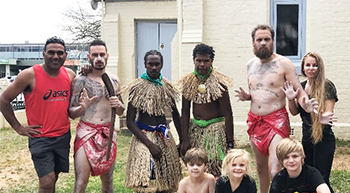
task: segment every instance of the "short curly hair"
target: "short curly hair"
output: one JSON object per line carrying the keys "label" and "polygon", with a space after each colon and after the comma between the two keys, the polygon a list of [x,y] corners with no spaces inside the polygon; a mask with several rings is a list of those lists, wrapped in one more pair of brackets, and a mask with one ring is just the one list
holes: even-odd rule
{"label": "short curly hair", "polygon": [[64,46],[64,51],[66,51],[66,48],[64,40],[56,36],[54,36],[52,37],[47,39],[44,47],[44,51],[46,51],[46,48],[48,44],[50,44],[55,43],[60,44]]}
{"label": "short curly hair", "polygon": [[211,46],[201,43],[202,44],[197,44],[193,50],[193,58],[194,60],[197,54],[206,55],[210,55],[210,57],[213,61],[214,60],[215,52],[215,50]]}

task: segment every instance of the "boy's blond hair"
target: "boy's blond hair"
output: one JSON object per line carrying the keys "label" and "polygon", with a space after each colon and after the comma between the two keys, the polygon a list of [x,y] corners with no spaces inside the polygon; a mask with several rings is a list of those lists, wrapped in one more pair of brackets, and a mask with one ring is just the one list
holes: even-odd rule
{"label": "boy's blond hair", "polygon": [[251,158],[249,152],[245,151],[247,150],[239,149],[233,149],[229,150],[222,163],[222,176],[228,176],[229,174],[229,165],[238,157],[242,157],[246,164],[246,173],[247,175],[251,175],[252,174],[251,163]]}
{"label": "boy's blond hair", "polygon": [[190,163],[196,164],[199,163],[204,163],[206,165],[208,162],[208,156],[205,150],[201,148],[190,148],[186,153],[184,157],[184,160],[185,164]]}
{"label": "boy's blond hair", "polygon": [[276,148],[276,152],[278,160],[280,163],[282,167],[283,165],[283,161],[285,157],[289,154],[293,152],[298,152],[299,154],[302,158],[302,165],[304,162],[305,155],[302,144],[298,141],[294,139],[286,138],[282,140],[281,140],[277,146]]}

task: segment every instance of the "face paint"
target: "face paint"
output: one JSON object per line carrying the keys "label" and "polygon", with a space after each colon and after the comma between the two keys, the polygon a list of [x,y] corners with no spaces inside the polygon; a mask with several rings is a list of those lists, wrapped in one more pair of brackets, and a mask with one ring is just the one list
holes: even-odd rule
{"label": "face paint", "polygon": [[201,167],[195,164],[189,168],[189,172],[197,172],[201,173],[202,171]]}
{"label": "face paint", "polygon": [[92,67],[98,70],[101,70],[105,68],[105,63],[106,65],[105,58],[100,56],[101,55],[97,55],[99,56],[94,58]]}
{"label": "face paint", "polygon": [[198,177],[204,174],[206,166],[204,163],[195,164],[191,163],[187,163],[186,166],[188,172],[190,176],[194,177]]}

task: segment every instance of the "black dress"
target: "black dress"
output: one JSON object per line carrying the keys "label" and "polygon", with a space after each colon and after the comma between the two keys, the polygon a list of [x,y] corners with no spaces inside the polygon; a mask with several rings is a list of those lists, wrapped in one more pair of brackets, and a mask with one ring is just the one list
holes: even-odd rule
{"label": "black dress", "polygon": [[228,178],[229,177],[223,176],[219,177],[216,183],[215,189],[215,193],[257,193],[257,191],[256,184],[254,179],[247,175],[244,175],[242,180],[241,183],[237,189],[233,192],[231,188],[230,181]]}

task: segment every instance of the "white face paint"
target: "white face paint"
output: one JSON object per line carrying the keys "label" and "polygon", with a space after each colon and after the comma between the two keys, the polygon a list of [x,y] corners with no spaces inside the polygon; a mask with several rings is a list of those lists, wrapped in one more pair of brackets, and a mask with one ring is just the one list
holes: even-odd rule
{"label": "white face paint", "polygon": [[190,167],[189,168],[189,172],[201,172],[202,171],[201,167],[195,164],[196,165],[194,165]]}
{"label": "white face paint", "polygon": [[194,177],[197,177],[202,175],[205,171],[205,168],[206,166],[203,162],[200,166],[199,164],[187,163],[186,166],[187,169],[189,174],[190,175]]}
{"label": "white face paint", "polygon": [[105,68],[106,61],[104,57],[102,57],[99,55],[97,55],[99,56],[94,58],[92,67],[96,69],[100,69],[101,70]]}
{"label": "white face paint", "polygon": [[100,56],[99,54],[98,57],[94,58],[94,64],[96,64],[98,60],[101,60],[101,64],[102,62],[104,66],[105,62],[105,58]]}

